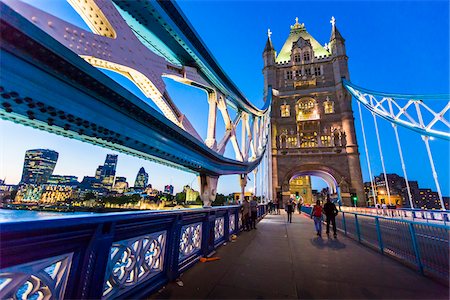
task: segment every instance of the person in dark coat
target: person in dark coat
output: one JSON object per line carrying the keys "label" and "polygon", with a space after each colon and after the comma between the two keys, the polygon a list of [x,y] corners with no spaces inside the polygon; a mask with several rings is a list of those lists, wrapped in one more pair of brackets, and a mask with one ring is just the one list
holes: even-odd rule
{"label": "person in dark coat", "polygon": [[329,231],[330,223],[331,222],[333,227],[334,237],[335,239],[337,236],[336,223],[335,219],[336,215],[337,217],[338,211],[334,203],[331,202],[329,195],[327,197],[327,201],[324,206],[323,210],[326,217],[326,231],[327,235],[329,235]]}
{"label": "person in dark coat", "polygon": [[294,207],[293,200],[292,198],[290,199],[289,200],[286,205],[286,210],[288,218],[287,222],[292,223],[292,215],[294,211]]}

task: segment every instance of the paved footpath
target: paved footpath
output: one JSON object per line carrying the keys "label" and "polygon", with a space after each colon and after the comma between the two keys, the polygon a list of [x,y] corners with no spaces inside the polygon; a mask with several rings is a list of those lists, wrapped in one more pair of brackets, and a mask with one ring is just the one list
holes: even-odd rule
{"label": "paved footpath", "polygon": [[150,299],[311,299],[449,299],[449,292],[448,288],[423,276],[392,259],[384,256],[341,235],[337,239],[320,238],[315,235],[312,220],[304,215],[294,214],[293,223],[286,224],[286,216],[283,212],[281,215],[267,215],[258,225],[256,230],[241,233],[235,242],[230,242],[219,248],[215,256],[219,256],[222,260],[204,263],[198,263],[180,277],[184,285],[182,288],[175,283],[170,283],[163,289],[151,296]]}

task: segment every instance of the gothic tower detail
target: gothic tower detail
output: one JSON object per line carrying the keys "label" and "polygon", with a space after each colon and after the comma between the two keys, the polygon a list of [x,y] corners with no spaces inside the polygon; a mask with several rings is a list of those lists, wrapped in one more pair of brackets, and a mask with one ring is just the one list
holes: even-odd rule
{"label": "gothic tower detail", "polygon": [[[319,176],[327,182],[332,198],[340,199],[344,205],[353,205],[350,201],[352,194],[357,194],[360,206],[364,204],[362,177],[351,102],[351,96],[342,85],[342,78],[349,80],[349,73],[344,39],[336,26],[334,16],[330,22],[332,26],[330,41],[323,46],[308,33],[304,24],[298,22],[297,17],[295,24],[291,26],[289,35],[278,55],[272,43],[270,29],[268,33],[268,38],[263,53],[264,65],[263,72],[266,92],[269,85],[275,90],[272,104],[270,165],[272,198],[286,201],[294,192],[298,194],[298,181],[308,181],[310,176]],[[308,203],[314,200],[307,197],[304,202]]]}

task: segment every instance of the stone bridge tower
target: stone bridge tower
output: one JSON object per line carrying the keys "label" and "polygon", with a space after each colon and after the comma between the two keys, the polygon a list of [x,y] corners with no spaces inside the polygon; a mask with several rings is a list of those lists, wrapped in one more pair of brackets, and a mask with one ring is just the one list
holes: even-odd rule
{"label": "stone bridge tower", "polygon": [[351,104],[351,97],[342,84],[341,77],[349,79],[345,42],[337,28],[333,17],[331,21],[332,27],[330,42],[322,47],[306,30],[304,24],[300,24],[297,17],[295,24],[291,26],[289,35],[281,50],[277,55],[272,43],[269,29],[267,42],[263,53],[264,65],[263,71],[266,89],[270,85],[275,89],[272,107],[271,129],[270,182],[273,199],[282,197],[284,203],[292,192],[293,180],[307,176],[319,176],[327,182],[333,198],[341,198],[344,205],[352,205],[351,196],[354,192],[358,197],[358,205],[365,205],[359,154],[354,125],[354,119]]}

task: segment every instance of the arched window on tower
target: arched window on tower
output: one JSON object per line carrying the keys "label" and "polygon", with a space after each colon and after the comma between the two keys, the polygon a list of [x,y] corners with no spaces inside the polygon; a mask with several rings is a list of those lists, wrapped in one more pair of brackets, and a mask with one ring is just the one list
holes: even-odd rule
{"label": "arched window on tower", "polygon": [[324,113],[327,114],[331,114],[335,112],[334,107],[334,101],[330,101],[329,97],[327,95],[326,101],[324,103]]}
{"label": "arched window on tower", "polygon": [[279,136],[279,148],[287,148],[287,129],[283,129],[280,135]]}
{"label": "arched window on tower", "polygon": [[318,109],[317,101],[314,99],[309,97],[305,97],[298,100],[296,105],[297,115],[297,121],[302,121],[315,120],[320,119],[320,115]]}
{"label": "arched window on tower", "polygon": [[286,102],[284,102],[280,107],[281,117],[290,117],[290,105],[286,104]]}

